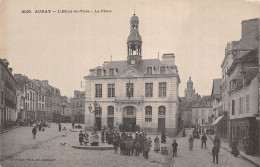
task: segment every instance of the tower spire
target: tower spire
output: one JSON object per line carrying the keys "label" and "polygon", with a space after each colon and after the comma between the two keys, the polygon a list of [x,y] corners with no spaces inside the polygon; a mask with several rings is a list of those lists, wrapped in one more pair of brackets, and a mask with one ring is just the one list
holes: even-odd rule
{"label": "tower spire", "polygon": [[135,15],[135,5],[134,7],[134,17]]}

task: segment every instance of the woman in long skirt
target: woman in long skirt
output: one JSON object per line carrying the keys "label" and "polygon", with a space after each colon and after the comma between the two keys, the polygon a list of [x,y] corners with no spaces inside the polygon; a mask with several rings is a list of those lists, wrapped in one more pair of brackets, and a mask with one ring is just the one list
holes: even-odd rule
{"label": "woman in long skirt", "polygon": [[157,135],[156,138],[154,140],[155,144],[154,145],[154,151],[156,152],[160,151],[160,143],[159,138]]}

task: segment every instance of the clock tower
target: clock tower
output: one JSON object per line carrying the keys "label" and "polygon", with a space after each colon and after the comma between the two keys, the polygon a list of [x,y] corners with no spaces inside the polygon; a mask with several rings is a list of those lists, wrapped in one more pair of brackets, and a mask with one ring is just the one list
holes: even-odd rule
{"label": "clock tower", "polygon": [[131,18],[130,23],[130,35],[128,36],[127,43],[127,52],[128,54],[127,59],[128,63],[132,65],[136,65],[137,63],[141,61],[142,57],[142,39],[139,33],[139,21],[138,17],[134,14]]}

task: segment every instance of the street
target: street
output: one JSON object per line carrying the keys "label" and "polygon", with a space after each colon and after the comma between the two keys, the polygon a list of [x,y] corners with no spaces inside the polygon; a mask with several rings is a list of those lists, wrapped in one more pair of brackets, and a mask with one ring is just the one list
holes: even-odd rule
{"label": "street", "polygon": [[[254,165],[240,158],[235,158],[228,152],[220,148],[219,161],[218,165],[212,163],[212,156],[211,152],[212,146],[212,142],[208,137],[207,145],[209,149],[201,149],[200,147],[201,141],[197,139],[194,140],[194,147],[193,151],[189,151],[188,146],[188,138],[191,131],[187,130],[187,137],[176,137],[178,145],[178,157],[172,158],[171,145],[172,139],[167,136],[167,143],[160,146],[167,146],[170,153],[168,156],[164,156],[159,153],[155,153],[153,150],[153,143],[148,160],[144,159],[141,155],[139,157],[131,156],[122,156],[119,154],[114,154],[112,150],[105,151],[93,150],[84,150],[72,148],[72,146],[79,145],[78,140],[78,132],[68,132],[66,137],[62,137],[58,130],[58,125],[53,123],[52,123],[51,128],[47,128],[44,132],[41,131],[37,133],[36,140],[33,141],[31,131],[33,127],[20,127],[0,135],[1,145],[1,165],[5,167],[8,166],[40,166],[69,166],[122,166],[123,163],[126,166],[152,166],[193,167],[224,166],[234,167],[243,166],[249,167]],[[68,129],[72,128],[70,124],[61,124]],[[148,135],[153,140],[156,135]],[[59,144],[66,142],[65,146]]]}

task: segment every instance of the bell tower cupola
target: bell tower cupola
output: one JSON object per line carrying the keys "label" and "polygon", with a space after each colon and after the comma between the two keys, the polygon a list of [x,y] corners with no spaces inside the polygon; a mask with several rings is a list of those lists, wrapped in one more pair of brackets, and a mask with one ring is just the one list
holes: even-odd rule
{"label": "bell tower cupola", "polygon": [[127,43],[127,52],[128,54],[127,59],[128,63],[132,64],[133,65],[137,64],[142,58],[142,39],[139,33],[139,20],[135,13],[134,14],[131,18],[130,23],[130,35],[128,36]]}

